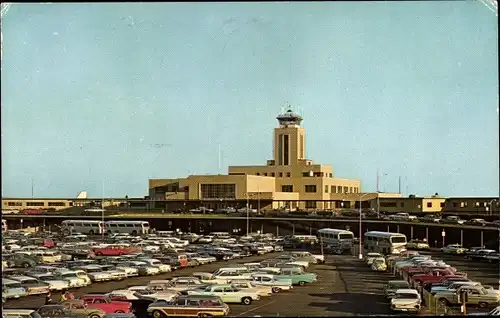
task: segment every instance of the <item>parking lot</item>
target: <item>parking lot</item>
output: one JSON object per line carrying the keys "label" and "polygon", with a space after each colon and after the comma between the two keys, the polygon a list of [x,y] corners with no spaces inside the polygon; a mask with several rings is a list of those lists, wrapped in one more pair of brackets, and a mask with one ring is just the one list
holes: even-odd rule
{"label": "parking lot", "polygon": [[[327,256],[325,265],[313,265],[309,271],[318,274],[318,282],[301,287],[296,285],[293,290],[275,294],[270,297],[263,298],[249,306],[231,304],[231,316],[247,316],[251,315],[270,316],[337,316],[375,314],[390,314],[389,306],[381,294],[384,283],[389,279],[389,275],[371,272],[369,268],[362,262],[350,256]],[[136,277],[116,282],[99,283],[73,290],[74,296],[81,296],[88,293],[103,293],[136,285],[146,285],[151,279],[167,279],[177,276],[188,276],[194,272],[212,272],[221,267],[237,263],[258,262],[270,257],[270,255],[254,256],[239,260],[212,263],[193,268],[187,268],[175,272],[149,277]],[[44,304],[44,296],[30,296],[25,298],[16,300],[9,300],[3,308],[31,308],[36,309]],[[56,301],[59,295],[54,292],[53,297]]]}

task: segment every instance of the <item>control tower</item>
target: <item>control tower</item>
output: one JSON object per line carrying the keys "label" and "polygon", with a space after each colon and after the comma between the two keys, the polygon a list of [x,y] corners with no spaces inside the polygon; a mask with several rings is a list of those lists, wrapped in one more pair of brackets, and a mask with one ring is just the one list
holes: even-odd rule
{"label": "control tower", "polygon": [[305,130],[299,126],[303,119],[300,115],[292,110],[290,105],[286,111],[286,112],[279,114],[276,118],[279,123],[279,127],[274,129],[274,142],[273,153],[274,161],[277,166],[294,166],[298,164],[300,160],[305,160]]}

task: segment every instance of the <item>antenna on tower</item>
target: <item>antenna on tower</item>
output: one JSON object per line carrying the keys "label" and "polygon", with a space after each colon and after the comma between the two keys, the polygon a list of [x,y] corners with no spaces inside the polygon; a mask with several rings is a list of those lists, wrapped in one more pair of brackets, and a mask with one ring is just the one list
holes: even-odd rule
{"label": "antenna on tower", "polygon": [[218,148],[218,171],[220,174],[221,166],[221,146],[219,143]]}

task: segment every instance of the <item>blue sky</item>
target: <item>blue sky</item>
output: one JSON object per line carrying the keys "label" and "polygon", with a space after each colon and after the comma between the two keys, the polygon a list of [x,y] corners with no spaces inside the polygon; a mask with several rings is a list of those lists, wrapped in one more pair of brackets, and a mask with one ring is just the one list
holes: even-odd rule
{"label": "blue sky", "polygon": [[[275,117],[286,101],[303,113],[308,157],[318,163],[332,164],[336,177],[360,179],[365,192],[375,191],[377,168],[381,172],[380,191],[398,191],[398,176],[402,176],[403,192],[427,195],[437,192],[446,196],[498,196],[498,36],[496,16],[478,1],[418,2],[233,3],[13,4],[3,20],[2,107],[2,196],[31,197],[31,178],[35,197],[74,197],[79,191],[87,190],[90,196],[146,196],[148,178],[182,177],[188,174],[225,173],[227,165],[263,164],[272,157],[272,130],[277,124]],[[222,149],[221,169],[218,163],[218,144]]]}

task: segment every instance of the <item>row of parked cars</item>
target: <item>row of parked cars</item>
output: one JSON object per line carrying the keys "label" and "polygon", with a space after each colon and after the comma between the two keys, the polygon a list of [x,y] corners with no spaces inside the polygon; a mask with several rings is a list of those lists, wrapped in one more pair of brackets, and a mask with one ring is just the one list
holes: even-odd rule
{"label": "row of parked cars", "polygon": [[86,235],[74,234],[63,239],[26,237],[24,233],[16,235],[11,231],[4,236],[2,259],[3,299],[19,298],[24,296],[87,286],[92,283],[116,280],[123,280],[129,277],[161,274],[185,267],[191,267],[205,264],[220,260],[226,260],[283,250],[281,246],[268,239],[264,241],[249,240],[239,243],[232,237],[225,243],[219,240],[210,244],[193,244],[175,237],[153,234],[142,237],[136,237],[129,235],[113,235],[106,243],[90,240]]}
{"label": "row of parked cars", "polygon": [[[434,260],[430,255],[422,255],[414,251],[408,251],[403,255],[386,257],[385,262],[388,270],[401,279],[389,281],[385,289],[385,295],[390,301],[391,309],[395,311],[414,312],[420,311],[423,303],[428,306],[435,306],[448,307],[462,304],[461,294],[467,293],[466,304],[484,308],[495,307],[500,304],[500,291],[496,290],[491,286],[484,285],[467,277],[467,273],[462,272],[440,260]],[[373,260],[382,259],[382,255],[370,255]]]}
{"label": "row of parked cars", "polygon": [[[172,316],[178,316],[182,312],[182,316],[192,317],[227,316],[230,311],[229,305],[234,303],[248,305],[263,298],[279,292],[292,290],[296,285],[300,286],[317,281],[316,274],[307,272],[311,264],[322,263],[323,257],[319,255],[313,255],[308,252],[292,252],[273,257],[261,262],[247,263],[222,267],[212,273],[204,272],[198,272],[188,276],[181,276],[163,280],[152,280],[146,285],[129,287],[125,289],[120,289],[104,294],[87,294],[78,299],[67,300],[55,305],[44,305],[35,312],[39,316],[34,315],[34,309],[30,313],[31,317],[82,317],[101,318],[116,314],[123,315],[133,315],[137,317],[145,317],[149,315],[156,318]],[[9,318],[21,311],[16,309],[10,309],[3,312],[5,318]]]}
{"label": "row of parked cars", "polygon": [[452,255],[457,255],[462,256],[467,259],[473,260],[477,260],[487,262],[494,264],[498,264],[500,260],[500,255],[498,251],[491,249],[487,249],[483,247],[474,247],[466,248],[459,244],[450,244],[442,248],[441,247],[441,252]]}

